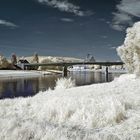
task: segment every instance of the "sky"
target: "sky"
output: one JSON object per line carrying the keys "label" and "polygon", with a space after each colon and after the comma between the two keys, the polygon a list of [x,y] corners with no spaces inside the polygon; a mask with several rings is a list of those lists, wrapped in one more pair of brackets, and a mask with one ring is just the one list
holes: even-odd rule
{"label": "sky", "polygon": [[112,61],[113,60],[117,61],[119,58],[115,49],[122,44],[124,40],[126,32],[126,28],[133,25],[134,22],[139,21],[140,17],[140,0],[0,0],[0,53],[7,57],[11,56],[12,53],[15,53],[19,56],[28,56],[33,55],[36,51],[39,55],[52,56],[64,56],[81,58],[85,58],[88,53],[94,56],[96,60]]}

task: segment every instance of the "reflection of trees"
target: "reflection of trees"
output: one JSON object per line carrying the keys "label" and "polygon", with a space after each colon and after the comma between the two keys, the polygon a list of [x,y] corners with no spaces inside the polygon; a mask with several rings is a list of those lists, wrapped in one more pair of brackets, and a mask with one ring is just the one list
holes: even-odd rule
{"label": "reflection of trees", "polygon": [[49,89],[49,88],[54,89],[56,82],[55,82],[58,77],[59,76],[45,76],[47,77],[43,76],[45,77],[31,78],[27,78],[29,79],[24,78],[16,79],[0,79],[0,98],[12,98],[22,96],[26,97],[27,96],[32,96],[36,94],[40,91],[43,91]]}
{"label": "reflection of trees", "polygon": [[80,71],[76,72],[71,72],[70,75],[71,76],[76,80],[76,85],[86,85],[96,83],[100,83],[105,81],[105,79],[103,73],[99,72],[84,71]]}
{"label": "reflection of trees", "polygon": [[26,79],[22,78],[18,79],[6,79],[0,80],[0,98],[5,98],[10,97],[10,98],[22,96],[26,97],[27,96],[32,96],[38,93],[39,91],[43,91],[50,88],[53,89],[55,85],[55,82],[58,77],[59,76],[49,76],[45,77],[31,78]]}
{"label": "reflection of trees", "polygon": [[35,78],[31,80],[32,85],[32,89],[34,93],[38,93],[39,91],[39,78]]}
{"label": "reflection of trees", "polygon": [[19,94],[19,90],[21,92],[23,96],[31,96],[35,94],[39,91],[38,83],[39,83],[37,78],[32,78],[34,79],[22,79],[19,81],[19,85],[20,87],[18,92]]}
{"label": "reflection of trees", "polygon": [[4,85],[2,81],[0,81],[0,97],[1,97],[4,91]]}
{"label": "reflection of trees", "polygon": [[12,90],[13,96],[16,96],[16,92],[18,87],[18,82],[16,81],[12,82],[14,83],[10,83],[10,89]]}
{"label": "reflection of trees", "polygon": [[55,81],[57,80],[58,76],[48,76],[46,77],[40,77],[39,80],[39,89],[40,91],[44,91],[50,88],[53,89],[54,89],[56,82]]}
{"label": "reflection of trees", "polygon": [[3,97],[7,96],[10,97],[14,97],[17,90],[17,81],[13,80],[11,80],[7,79],[9,80],[1,80],[0,83],[0,88],[1,86],[0,91],[0,96]]}
{"label": "reflection of trees", "polygon": [[100,83],[105,82],[105,75],[101,72],[94,72],[95,83]]}
{"label": "reflection of trees", "polygon": [[12,97],[27,96],[31,96],[35,94],[39,91],[39,83],[38,79],[24,79],[20,78],[22,79],[9,79],[1,80],[0,83],[0,96],[1,98],[4,97],[2,98],[7,97]]}

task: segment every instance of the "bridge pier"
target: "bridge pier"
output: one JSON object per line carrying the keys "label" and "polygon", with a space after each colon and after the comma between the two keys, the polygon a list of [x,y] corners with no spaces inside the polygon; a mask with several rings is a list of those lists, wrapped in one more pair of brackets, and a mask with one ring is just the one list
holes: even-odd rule
{"label": "bridge pier", "polygon": [[105,71],[105,81],[108,82],[109,81],[109,77],[108,66],[106,66]]}
{"label": "bridge pier", "polygon": [[64,66],[63,69],[63,77],[67,77],[67,66]]}

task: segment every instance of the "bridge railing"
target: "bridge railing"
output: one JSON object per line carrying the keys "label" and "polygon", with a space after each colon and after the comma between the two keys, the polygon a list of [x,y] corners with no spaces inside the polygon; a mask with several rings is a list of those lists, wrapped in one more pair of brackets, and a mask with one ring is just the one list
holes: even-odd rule
{"label": "bridge railing", "polygon": [[125,63],[121,62],[58,62],[56,63],[24,63],[24,66],[65,66],[80,65],[96,65],[107,66],[118,65],[122,65]]}

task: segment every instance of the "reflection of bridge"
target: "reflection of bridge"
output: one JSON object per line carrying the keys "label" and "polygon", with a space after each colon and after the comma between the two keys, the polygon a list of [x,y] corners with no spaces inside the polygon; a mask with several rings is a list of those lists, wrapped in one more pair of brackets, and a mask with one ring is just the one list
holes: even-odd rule
{"label": "reflection of bridge", "polygon": [[21,65],[22,69],[26,69],[31,66],[62,66],[63,68],[63,76],[66,77],[67,77],[67,70],[68,72],[67,68],[68,66],[79,65],[97,65],[104,66],[106,67],[105,71],[106,75],[106,81],[108,81],[108,68],[109,66],[118,65],[122,65],[125,63],[121,62],[60,62],[58,63],[22,63]]}

